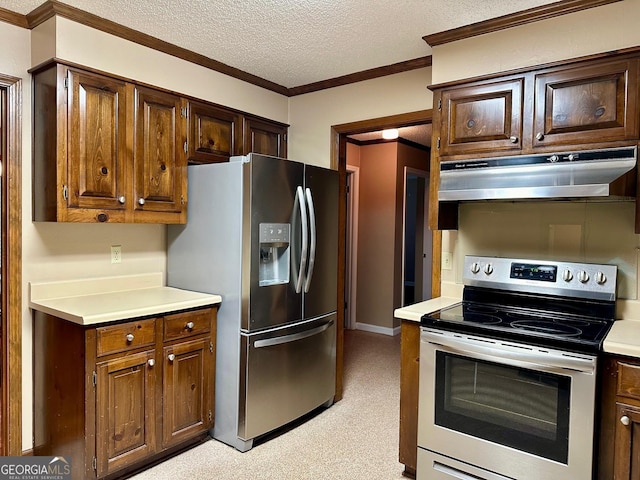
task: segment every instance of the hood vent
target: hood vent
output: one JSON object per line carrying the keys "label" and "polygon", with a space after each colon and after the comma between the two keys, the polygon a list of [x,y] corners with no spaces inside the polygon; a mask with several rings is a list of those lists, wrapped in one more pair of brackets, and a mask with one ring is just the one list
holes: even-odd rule
{"label": "hood vent", "polygon": [[637,146],[611,149],[509,157],[441,162],[440,170],[439,201],[531,199],[554,199],[584,197],[605,197],[613,194],[610,190],[610,183],[635,168],[637,159]]}

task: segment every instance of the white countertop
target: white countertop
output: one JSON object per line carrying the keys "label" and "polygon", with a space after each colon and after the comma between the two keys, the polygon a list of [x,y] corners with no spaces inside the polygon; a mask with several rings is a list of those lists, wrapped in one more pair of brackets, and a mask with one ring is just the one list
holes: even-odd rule
{"label": "white countertop", "polygon": [[462,295],[462,285],[451,283],[443,283],[441,287],[442,296],[414,304],[399,308],[394,311],[394,317],[399,319],[420,322],[421,317],[426,314],[445,308],[461,301]]}
{"label": "white countertop", "polygon": [[82,325],[91,325],[120,320],[218,304],[223,300],[220,296],[179,289],[162,285],[162,273],[96,278],[57,282],[30,283],[30,308]]}

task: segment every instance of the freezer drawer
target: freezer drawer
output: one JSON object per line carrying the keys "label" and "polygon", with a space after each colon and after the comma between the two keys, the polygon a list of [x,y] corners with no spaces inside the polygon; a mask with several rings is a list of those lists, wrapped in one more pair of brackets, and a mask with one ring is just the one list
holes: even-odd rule
{"label": "freezer drawer", "polygon": [[286,424],[322,405],[332,401],[335,393],[335,359],[336,315],[332,314],[317,320],[262,334],[241,336],[241,357],[246,359],[247,363],[241,370],[240,389],[241,393],[238,429],[238,436],[246,441],[257,437]]}

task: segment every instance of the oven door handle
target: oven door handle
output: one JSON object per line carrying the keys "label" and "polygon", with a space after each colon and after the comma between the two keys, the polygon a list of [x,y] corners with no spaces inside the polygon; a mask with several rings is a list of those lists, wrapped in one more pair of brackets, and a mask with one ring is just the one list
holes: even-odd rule
{"label": "oven door handle", "polygon": [[422,337],[430,337],[426,341],[447,352],[471,357],[496,363],[510,364],[516,366],[541,368],[549,372],[562,373],[568,370],[589,374],[595,374],[595,358],[591,359],[568,355],[563,355],[551,352],[539,354],[523,349],[519,352],[519,347],[503,348],[497,344],[493,346],[480,345],[472,340],[460,338],[450,341],[445,338],[439,338],[424,332]]}

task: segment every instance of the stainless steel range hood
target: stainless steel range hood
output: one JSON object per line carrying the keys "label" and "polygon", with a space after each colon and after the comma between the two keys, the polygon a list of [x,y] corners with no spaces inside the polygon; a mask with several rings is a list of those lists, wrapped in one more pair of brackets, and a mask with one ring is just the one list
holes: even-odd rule
{"label": "stainless steel range hood", "polygon": [[610,184],[623,175],[635,168],[637,159],[637,146],[599,150],[581,151],[534,155],[442,162],[440,168],[439,201],[507,199],[553,199],[583,197],[605,197],[610,195]]}

